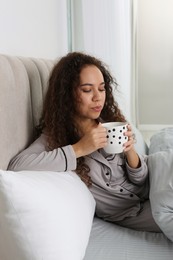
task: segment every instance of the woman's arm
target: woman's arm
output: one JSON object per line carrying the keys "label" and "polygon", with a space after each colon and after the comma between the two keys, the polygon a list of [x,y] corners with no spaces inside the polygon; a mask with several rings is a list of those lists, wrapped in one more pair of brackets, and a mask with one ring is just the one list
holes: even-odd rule
{"label": "woman's arm", "polygon": [[146,180],[148,175],[147,156],[139,156],[136,151],[135,152],[134,145],[135,141],[131,126],[129,124],[128,126],[128,131],[126,132],[126,136],[128,136],[128,141],[125,143],[124,152],[126,160],[126,166],[128,174],[129,179],[134,183],[140,185],[142,185],[145,181]]}
{"label": "woman's arm", "polygon": [[55,149],[50,151],[47,146],[46,137],[43,133],[33,144],[32,144],[26,149],[13,158],[10,163],[8,169],[9,170],[19,171],[24,170],[39,170],[58,171],[75,170],[77,162],[76,158],[87,155],[91,153],[96,150],[105,146],[107,142],[106,134],[106,130],[100,124],[96,127],[93,127],[90,131],[86,131],[83,136],[76,144],[70,145]]}
{"label": "woman's arm", "polygon": [[55,149],[51,151],[47,148],[46,136],[45,135],[41,135],[37,140],[26,149],[20,153],[12,159],[9,165],[8,170],[20,171],[25,170],[32,170],[45,171],[43,170],[52,171],[60,171],[75,170],[76,168],[76,156],[74,151],[71,145],[66,146],[61,148]]}
{"label": "woman's arm", "polygon": [[148,167],[147,162],[148,156],[145,155],[141,156],[143,155],[138,155],[139,165],[141,166],[134,168],[129,165],[127,159],[126,162],[126,166],[128,177],[130,180],[130,181],[134,183],[134,184],[141,185],[145,182],[148,177]]}

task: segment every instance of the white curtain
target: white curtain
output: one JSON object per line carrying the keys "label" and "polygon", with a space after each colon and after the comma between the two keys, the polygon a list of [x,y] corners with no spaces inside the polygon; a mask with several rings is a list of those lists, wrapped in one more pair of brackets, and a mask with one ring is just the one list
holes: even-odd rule
{"label": "white curtain", "polygon": [[117,81],[120,87],[120,93],[116,98],[123,112],[129,120],[132,120],[132,104],[134,99],[131,95],[131,19],[131,0],[71,0],[71,19],[72,23],[71,32],[71,51],[83,51],[96,56],[104,61],[109,67]]}
{"label": "white curtain", "polygon": [[138,114],[137,119],[138,127],[142,130],[147,131],[145,130],[153,131],[161,129],[166,127],[173,126],[173,116],[170,112],[173,108],[172,100],[173,98],[173,28],[173,17],[172,13],[173,7],[173,1],[169,0],[165,1],[161,0],[143,0],[137,1],[133,3],[136,4],[136,26],[137,30],[136,45],[136,86],[138,102],[137,108]]}

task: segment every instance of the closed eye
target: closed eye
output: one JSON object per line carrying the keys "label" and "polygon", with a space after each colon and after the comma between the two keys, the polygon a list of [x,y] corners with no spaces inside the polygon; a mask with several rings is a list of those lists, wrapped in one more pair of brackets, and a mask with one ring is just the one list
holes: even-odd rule
{"label": "closed eye", "polygon": [[[82,92],[87,93],[91,92],[93,87],[94,87],[94,85],[90,83],[83,83],[85,84],[81,84],[80,87]],[[101,92],[105,91],[105,82],[103,82],[99,85],[98,90]]]}
{"label": "closed eye", "polygon": [[101,92],[106,90],[104,89],[106,88],[102,88],[98,90],[101,91]]}
{"label": "closed eye", "polygon": [[[85,93],[89,93],[93,90],[91,89],[83,89],[81,90]],[[104,92],[105,90],[105,88],[103,88],[99,89],[100,92]]]}
{"label": "closed eye", "polygon": [[84,93],[88,93],[91,92],[91,89],[87,90],[86,89],[82,89],[82,90]]}

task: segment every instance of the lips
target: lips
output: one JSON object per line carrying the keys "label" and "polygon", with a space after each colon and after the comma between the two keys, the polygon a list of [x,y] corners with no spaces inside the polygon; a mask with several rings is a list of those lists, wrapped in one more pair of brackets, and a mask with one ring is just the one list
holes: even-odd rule
{"label": "lips", "polygon": [[96,112],[101,112],[102,108],[102,106],[95,106],[97,107],[93,107],[92,110]]}

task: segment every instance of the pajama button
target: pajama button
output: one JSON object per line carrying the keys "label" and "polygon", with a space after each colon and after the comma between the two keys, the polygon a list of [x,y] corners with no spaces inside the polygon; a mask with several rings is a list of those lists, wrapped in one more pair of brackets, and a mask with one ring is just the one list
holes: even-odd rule
{"label": "pajama button", "polygon": [[133,197],[133,194],[130,194],[130,197]]}
{"label": "pajama button", "polygon": [[106,175],[109,175],[109,172],[106,172]]}
{"label": "pajama button", "polygon": [[109,183],[106,183],[107,186],[109,186]]}
{"label": "pajama button", "polygon": [[123,189],[120,189],[120,192],[123,192]]}

